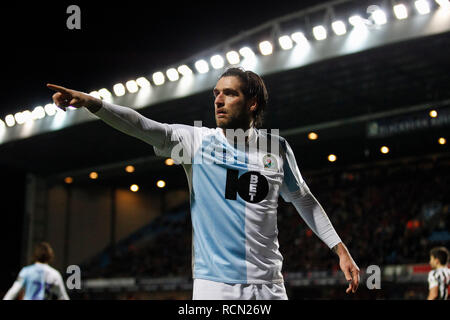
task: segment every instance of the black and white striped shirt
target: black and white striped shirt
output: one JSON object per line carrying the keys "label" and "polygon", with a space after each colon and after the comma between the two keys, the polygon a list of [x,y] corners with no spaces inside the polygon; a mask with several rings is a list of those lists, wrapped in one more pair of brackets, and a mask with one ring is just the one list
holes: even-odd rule
{"label": "black and white striped shirt", "polygon": [[430,271],[428,275],[428,279],[429,289],[438,286],[438,295],[437,299],[440,300],[447,300],[448,298],[448,294],[450,283],[450,269],[446,267],[442,267],[434,270]]}

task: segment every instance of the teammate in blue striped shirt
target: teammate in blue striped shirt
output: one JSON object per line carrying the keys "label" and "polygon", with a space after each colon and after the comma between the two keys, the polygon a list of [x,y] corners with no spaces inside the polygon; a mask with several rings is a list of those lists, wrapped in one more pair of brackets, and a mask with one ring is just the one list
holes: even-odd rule
{"label": "teammate in blue striped shirt", "polygon": [[144,117],[132,109],[105,102],[80,92],[53,85],[47,87],[57,91],[53,97],[55,104],[64,110],[67,106],[85,107],[111,126],[125,133],[138,138],[152,145],[157,155],[173,158],[184,166],[191,195],[191,217],[193,228],[192,269],[194,282],[193,299],[287,299],[282,273],[282,256],[279,250],[277,222],[278,199],[280,195],[288,202],[292,202],[304,220],[325,244],[339,255],[341,268],[349,284],[346,293],[355,292],[359,283],[359,269],[337,234],[324,210],[310,191],[299,171],[294,154],[286,140],[279,136],[261,129],[263,113],[267,103],[267,91],[263,80],[255,73],[237,68],[230,68],[220,77],[213,91],[215,97],[214,106],[217,128],[173,124],[164,124]]}
{"label": "teammate in blue striped shirt", "polygon": [[444,247],[436,247],[430,250],[430,259],[429,263],[433,270],[430,271],[428,275],[428,283],[429,289],[428,300],[448,300],[449,293],[450,287],[450,270],[447,266],[449,258],[449,254],[448,250]]}
{"label": "teammate in blue striped shirt", "polygon": [[5,300],[12,300],[16,299],[21,290],[25,289],[24,300],[69,300],[61,274],[55,269],[48,265],[53,259],[54,255],[53,250],[47,242],[41,242],[35,246],[33,259],[34,263],[23,268],[20,272],[16,281],[3,298]]}

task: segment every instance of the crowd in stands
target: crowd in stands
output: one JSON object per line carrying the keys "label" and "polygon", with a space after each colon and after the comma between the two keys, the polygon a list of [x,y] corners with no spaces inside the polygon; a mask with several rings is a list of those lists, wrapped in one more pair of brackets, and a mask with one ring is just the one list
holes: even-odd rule
{"label": "crowd in stands", "polygon": [[[365,168],[337,169],[320,172],[304,172],[303,175],[312,192],[324,208],[338,233],[359,266],[363,268],[373,264],[382,266],[386,265],[424,263],[428,262],[430,248],[436,245],[450,245],[450,216],[449,212],[450,166],[450,159],[431,159],[417,162],[380,165]],[[188,207],[182,218],[168,222],[163,217],[159,223],[165,224],[166,228],[143,245],[135,246],[131,244],[127,246],[127,250],[112,253],[109,263],[101,268],[90,268],[89,277],[146,277],[191,276],[192,227]],[[280,197],[278,214],[279,246],[284,257],[283,272],[305,272],[323,270],[331,272],[339,270],[337,257],[311,231],[291,204],[283,202]]]}

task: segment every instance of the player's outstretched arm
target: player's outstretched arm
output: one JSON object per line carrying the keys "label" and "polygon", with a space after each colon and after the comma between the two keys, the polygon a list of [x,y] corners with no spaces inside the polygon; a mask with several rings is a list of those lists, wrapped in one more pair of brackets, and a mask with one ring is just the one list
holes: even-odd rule
{"label": "player's outstretched arm", "polygon": [[349,287],[346,289],[346,293],[351,293],[349,292],[355,293],[359,285],[360,281],[360,270],[351,256],[346,246],[341,242],[332,248],[335,253],[339,256],[340,261],[339,265],[344,274],[346,279],[349,283]]}
{"label": "player's outstretched arm", "polygon": [[68,106],[78,108],[85,107],[105,122],[116,129],[124,133],[135,137],[156,147],[161,148],[165,145],[166,141],[170,140],[170,133],[167,126],[163,124],[145,117],[131,108],[115,105],[101,100],[82,92],[70,89],[57,85],[47,83],[47,87],[57,92],[52,97],[56,106],[65,111]]}
{"label": "player's outstretched arm", "polygon": [[4,296],[3,300],[12,300],[16,299],[16,298],[23,287],[23,282],[19,280],[16,280],[13,285]]}

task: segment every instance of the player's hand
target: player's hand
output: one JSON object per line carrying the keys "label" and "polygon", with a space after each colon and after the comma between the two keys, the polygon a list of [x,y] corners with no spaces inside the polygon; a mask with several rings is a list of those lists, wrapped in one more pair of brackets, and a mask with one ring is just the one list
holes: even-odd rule
{"label": "player's hand", "polygon": [[57,92],[52,96],[52,98],[56,106],[65,111],[67,107],[71,106],[77,108],[84,107],[88,108],[91,112],[95,112],[99,110],[101,106],[101,100],[79,91],[77,91],[65,88],[64,87],[52,84],[47,84],[47,87]]}
{"label": "player's hand", "polygon": [[346,291],[347,294],[356,292],[360,282],[360,270],[348,252],[346,253],[348,254],[343,253],[345,254],[340,255],[340,261],[339,263],[340,267],[344,274],[346,279],[349,283],[349,285]]}

